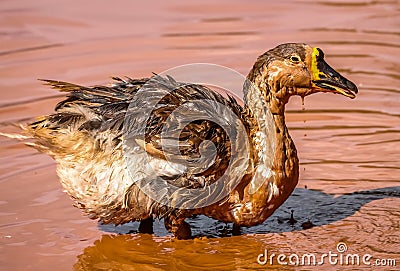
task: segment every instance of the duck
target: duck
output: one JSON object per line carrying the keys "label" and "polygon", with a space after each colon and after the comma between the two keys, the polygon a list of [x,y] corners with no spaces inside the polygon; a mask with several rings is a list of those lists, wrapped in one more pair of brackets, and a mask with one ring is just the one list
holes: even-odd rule
{"label": "duck", "polygon": [[[185,219],[195,215],[204,215],[226,223],[233,223],[234,227],[249,227],[263,223],[289,196],[297,185],[299,177],[299,160],[294,142],[289,134],[285,121],[285,106],[293,95],[303,97],[316,93],[340,94],[353,100],[358,92],[357,86],[336,71],[325,62],[322,49],[302,43],[285,43],[267,51],[258,57],[243,83],[244,104],[240,104],[235,96],[222,94],[205,85],[187,82],[180,82],[169,76],[154,75],[138,79],[114,77],[111,85],[84,86],[56,80],[44,80],[45,84],[66,93],[66,98],[55,106],[55,112],[21,125],[21,134],[13,136],[56,160],[58,176],[65,191],[73,200],[75,205],[90,217],[104,224],[122,224],[139,220],[141,231],[151,233],[152,220],[163,219],[165,227],[177,239],[191,239],[191,229]],[[169,138],[163,138],[164,127],[178,133],[175,144],[170,143]],[[186,121],[182,119],[205,115],[209,116]],[[180,115],[173,113],[186,106]],[[217,119],[224,119],[224,124],[218,123]],[[194,101],[208,101],[197,105]],[[170,124],[171,119],[178,124]],[[239,161],[230,163],[233,158]]]}

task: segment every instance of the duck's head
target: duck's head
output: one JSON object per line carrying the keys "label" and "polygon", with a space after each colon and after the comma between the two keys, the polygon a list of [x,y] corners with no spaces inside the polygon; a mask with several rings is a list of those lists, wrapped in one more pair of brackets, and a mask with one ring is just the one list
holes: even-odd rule
{"label": "duck's head", "polygon": [[268,100],[275,99],[284,105],[288,100],[290,96],[297,95],[304,97],[311,94],[321,92],[326,92],[340,94],[353,99],[358,91],[356,85],[341,75],[326,63],[324,59],[324,54],[321,49],[312,47],[308,45],[299,43],[282,44],[274,48],[259,56],[248,76],[248,79],[263,92]]}

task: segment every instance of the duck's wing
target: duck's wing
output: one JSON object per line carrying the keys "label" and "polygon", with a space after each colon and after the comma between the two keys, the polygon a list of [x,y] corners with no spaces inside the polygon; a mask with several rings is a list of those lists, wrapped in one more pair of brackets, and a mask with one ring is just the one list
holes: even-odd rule
{"label": "duck's wing", "polygon": [[[153,193],[153,197],[162,198],[163,203],[184,208],[195,208],[208,205],[221,199],[234,189],[241,180],[250,164],[250,124],[247,111],[239,105],[234,98],[229,96],[225,98],[204,85],[183,83],[177,82],[169,76],[165,78],[157,76],[148,81],[136,94],[131,100],[124,119],[123,132],[125,152],[128,162],[132,161],[131,169],[135,167],[135,163],[141,155],[136,151],[138,146],[145,152],[141,153],[148,158],[140,159],[149,163],[154,170],[150,170],[141,186],[151,187],[149,194]],[[143,173],[148,167],[142,166],[138,171]]]}
{"label": "duck's wing", "polygon": [[[128,157],[131,150],[138,146],[150,157],[147,161],[155,169],[154,176],[149,176],[150,180],[146,180],[145,185],[151,182],[157,193],[168,199],[172,197],[186,206],[200,206],[195,200],[210,200],[220,198],[224,193],[232,191],[236,184],[245,173],[249,163],[249,121],[244,109],[230,95],[226,98],[205,86],[196,84],[179,83],[170,78],[155,77],[144,85],[130,101],[130,105],[124,118],[122,130]],[[187,193],[189,189],[197,189],[207,191],[202,197],[192,197]],[[132,156],[134,161],[138,156],[136,152]],[[221,180],[223,188],[219,185],[214,185]],[[122,120],[116,120],[119,124]]]}

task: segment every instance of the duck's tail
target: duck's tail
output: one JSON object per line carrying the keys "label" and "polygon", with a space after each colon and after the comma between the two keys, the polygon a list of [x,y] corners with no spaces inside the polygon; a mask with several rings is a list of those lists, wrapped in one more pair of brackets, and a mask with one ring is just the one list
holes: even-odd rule
{"label": "duck's tail", "polygon": [[2,136],[13,139],[22,140],[27,140],[33,138],[31,137],[26,135],[15,133],[6,133],[0,132],[0,136]]}
{"label": "duck's tail", "polygon": [[3,132],[0,131],[0,135],[11,139],[15,139],[21,141],[26,145],[34,148],[41,152],[47,153],[52,156],[51,148],[52,142],[52,137],[51,130],[44,126],[38,124],[43,122],[43,121],[47,120],[47,116],[44,116],[37,118],[35,122],[26,124],[16,123],[9,123],[10,127],[11,126],[17,127],[20,131],[11,133]]}

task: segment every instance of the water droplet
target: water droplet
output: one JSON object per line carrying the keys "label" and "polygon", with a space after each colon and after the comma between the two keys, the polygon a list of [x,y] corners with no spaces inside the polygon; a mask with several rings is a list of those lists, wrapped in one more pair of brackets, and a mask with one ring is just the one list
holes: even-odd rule
{"label": "water droplet", "polygon": [[304,112],[305,108],[305,97],[303,96],[301,96],[302,105],[302,109]]}
{"label": "water droplet", "polygon": [[[302,105],[302,109],[300,110],[305,111],[305,97],[303,96],[301,96]],[[306,119],[304,119],[303,121],[304,125],[306,123]]]}

